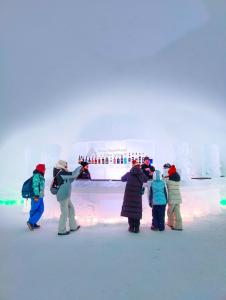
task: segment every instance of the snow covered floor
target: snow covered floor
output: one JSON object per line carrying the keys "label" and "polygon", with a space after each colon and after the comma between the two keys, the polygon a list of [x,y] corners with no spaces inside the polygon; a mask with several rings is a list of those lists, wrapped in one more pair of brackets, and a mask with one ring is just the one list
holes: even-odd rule
{"label": "snow covered floor", "polygon": [[163,299],[172,300],[226,300],[226,214],[201,218],[185,225],[185,230],[181,232],[175,232],[168,229],[164,232],[153,232],[147,227],[141,227],[141,233],[137,235],[127,232],[127,225],[100,225],[92,227],[86,227],[68,236],[62,237],[57,237],[57,222],[44,220],[40,222],[42,229],[30,233],[25,226],[26,218],[19,207],[0,207],[0,300],[90,300],[119,300],[123,299],[138,300]]}

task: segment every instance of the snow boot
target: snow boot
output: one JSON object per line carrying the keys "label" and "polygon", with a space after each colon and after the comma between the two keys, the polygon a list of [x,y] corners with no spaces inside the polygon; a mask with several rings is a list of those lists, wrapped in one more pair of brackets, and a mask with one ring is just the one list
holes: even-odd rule
{"label": "snow boot", "polygon": [[158,231],[158,227],[157,229],[156,227],[152,225],[150,229],[153,231]]}
{"label": "snow boot", "polygon": [[70,231],[66,231],[65,233],[58,233],[59,236],[62,236],[70,234]]}
{"label": "snow boot", "polygon": [[34,231],[34,227],[31,223],[27,222],[27,225],[30,231]]}
{"label": "snow boot", "polygon": [[35,228],[33,229],[36,229],[40,228],[40,225],[36,224],[35,223],[33,227]]}
{"label": "snow boot", "polygon": [[77,229],[70,229],[71,232],[73,232],[78,230],[82,227],[79,225],[75,228]]}

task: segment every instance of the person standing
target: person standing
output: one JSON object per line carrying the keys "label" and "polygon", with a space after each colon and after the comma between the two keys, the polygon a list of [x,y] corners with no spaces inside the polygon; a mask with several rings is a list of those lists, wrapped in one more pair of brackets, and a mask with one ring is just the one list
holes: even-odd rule
{"label": "person standing", "polygon": [[[59,189],[56,195],[58,203],[59,201],[61,213],[59,221],[58,230],[58,235],[67,235],[71,232],[78,230],[81,227],[76,223],[75,216],[75,212],[73,204],[71,200],[71,183],[79,176],[82,166],[77,167],[73,172],[69,172],[67,162],[60,159],[53,170],[53,176],[56,177],[57,183],[59,187]],[[70,230],[68,232],[67,227],[67,220],[69,217],[69,226]]]}
{"label": "person standing", "polygon": [[151,230],[156,231],[164,231],[165,229],[165,212],[167,200],[167,194],[165,181],[161,180],[161,172],[158,170],[156,170],[154,175],[154,179],[153,181],[149,181],[149,190],[150,188],[149,197],[149,206],[152,207],[152,223]]}
{"label": "person standing", "polygon": [[173,230],[179,230],[179,231],[183,230],[181,213],[180,212],[180,204],[182,203],[182,199],[180,189],[180,176],[177,171],[175,165],[172,165],[169,170],[168,173],[169,176],[170,177],[166,178],[166,183],[168,191],[168,210],[167,208],[168,221],[167,223],[169,227]]}
{"label": "person standing", "polygon": [[31,204],[30,215],[29,219],[27,223],[28,228],[32,231],[40,227],[37,223],[40,219],[44,211],[44,204],[43,197],[44,199],[45,180],[44,176],[45,172],[45,164],[38,164],[33,172],[32,185],[32,187],[34,195],[31,199]]}
{"label": "person standing", "polygon": [[145,157],[144,158],[144,162],[141,167],[141,168],[143,172],[149,180],[152,180],[153,179],[153,175],[155,171],[155,167],[151,165],[150,160],[148,156],[147,156]]}
{"label": "person standing", "polygon": [[88,168],[89,166],[88,162],[80,162],[80,163],[82,167],[81,171],[78,177],[76,178],[79,179],[91,180],[91,176]]}
{"label": "person standing", "polygon": [[139,232],[140,224],[140,220],[142,217],[142,191],[143,183],[147,182],[148,180],[147,176],[145,176],[141,170],[140,164],[135,160],[133,160],[131,170],[121,177],[122,182],[127,182],[126,184],[123,202],[121,213],[121,216],[129,218],[128,219],[129,229],[127,229],[131,232],[137,233]]}

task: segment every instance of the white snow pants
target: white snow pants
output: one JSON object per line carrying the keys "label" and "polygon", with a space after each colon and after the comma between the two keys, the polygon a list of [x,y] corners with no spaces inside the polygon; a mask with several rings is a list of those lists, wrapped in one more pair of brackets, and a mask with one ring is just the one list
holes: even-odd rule
{"label": "white snow pants", "polygon": [[64,200],[59,202],[60,204],[61,215],[60,216],[58,230],[59,233],[65,233],[67,230],[66,226],[67,222],[67,218],[69,218],[69,226],[70,230],[74,230],[78,227],[77,226],[75,218],[75,212],[73,204],[70,199],[71,198],[68,198]]}

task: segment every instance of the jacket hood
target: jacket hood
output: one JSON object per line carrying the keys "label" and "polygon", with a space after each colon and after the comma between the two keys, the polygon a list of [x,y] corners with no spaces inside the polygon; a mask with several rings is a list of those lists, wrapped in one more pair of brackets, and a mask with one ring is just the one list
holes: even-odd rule
{"label": "jacket hood", "polygon": [[159,181],[161,180],[161,172],[158,170],[156,170],[154,174],[154,180]]}

